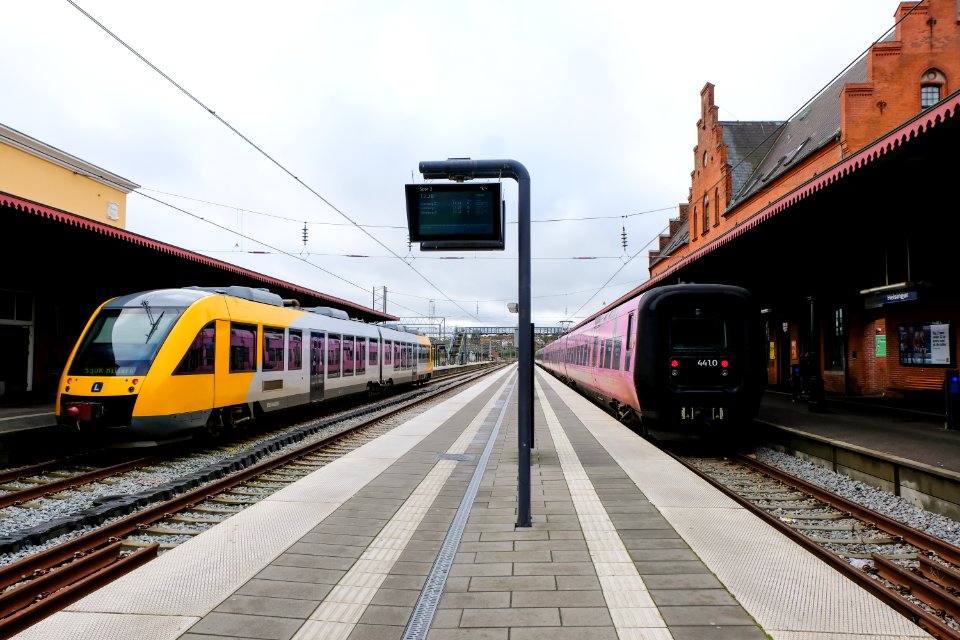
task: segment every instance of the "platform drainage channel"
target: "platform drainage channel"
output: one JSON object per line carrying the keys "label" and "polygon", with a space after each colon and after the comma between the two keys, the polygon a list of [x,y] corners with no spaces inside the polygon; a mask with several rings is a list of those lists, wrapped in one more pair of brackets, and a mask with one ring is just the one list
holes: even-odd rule
{"label": "platform drainage channel", "polygon": [[[477,493],[496,439],[505,417],[507,408],[516,386],[515,382],[509,389],[498,416],[496,423],[489,436],[468,487],[463,497],[434,564],[426,579],[425,584],[403,635],[403,640],[424,640],[429,632],[431,623],[439,603],[445,581],[449,573],[474,500]],[[451,459],[461,461],[474,458],[469,454],[444,454],[437,454],[442,459]]]}

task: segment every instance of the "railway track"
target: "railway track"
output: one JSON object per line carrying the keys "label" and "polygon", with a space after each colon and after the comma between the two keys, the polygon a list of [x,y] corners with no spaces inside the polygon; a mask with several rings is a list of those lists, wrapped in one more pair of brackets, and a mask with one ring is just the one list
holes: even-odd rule
{"label": "railway track", "polygon": [[735,454],[725,458],[695,458],[672,454],[681,463],[878,597],[932,635],[943,640],[960,640],[960,548],[845,498],[832,493],[746,455]]}
{"label": "railway track", "polygon": [[[362,422],[337,430],[328,428],[332,422],[350,419],[345,416],[304,426],[253,451],[228,459],[207,473],[180,479],[175,486],[159,487],[148,496],[120,496],[116,501],[121,509],[95,523],[85,521],[86,529],[61,542],[0,567],[0,637],[8,637],[22,630],[216,524],[393,428],[398,421],[387,422],[402,413],[413,411],[488,373],[493,369],[467,374],[413,400],[373,413],[368,407],[349,414]],[[50,522],[34,531],[37,539],[53,540],[60,530],[76,526],[77,522]],[[19,544],[30,544],[29,534]]]}

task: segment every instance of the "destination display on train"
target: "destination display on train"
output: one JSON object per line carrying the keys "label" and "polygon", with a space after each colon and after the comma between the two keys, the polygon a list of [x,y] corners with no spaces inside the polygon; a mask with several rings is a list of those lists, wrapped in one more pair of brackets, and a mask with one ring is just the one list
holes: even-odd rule
{"label": "destination display on train", "polygon": [[407,215],[411,241],[458,240],[502,240],[502,218],[501,189],[499,183],[459,184],[420,184],[406,185]]}

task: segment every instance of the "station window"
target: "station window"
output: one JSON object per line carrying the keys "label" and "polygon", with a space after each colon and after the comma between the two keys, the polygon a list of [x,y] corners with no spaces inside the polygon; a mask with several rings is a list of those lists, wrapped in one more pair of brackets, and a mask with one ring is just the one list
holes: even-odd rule
{"label": "station window", "polygon": [[288,339],[288,369],[293,370],[297,370],[302,369],[303,348],[302,337],[302,331],[298,329],[290,329]]}
{"label": "station window", "polygon": [[843,313],[843,309],[835,309],[833,316],[833,325],[830,330],[825,332],[824,341],[826,360],[825,365],[825,369],[829,370],[842,371],[845,365],[845,333]]}
{"label": "station window", "polygon": [[173,375],[214,373],[215,333],[215,323],[211,322],[201,329],[190,345],[185,355],[175,370]]}
{"label": "station window", "polygon": [[926,109],[935,105],[940,101],[946,81],[944,74],[937,69],[929,69],[923,73],[921,78],[920,93],[921,109]]}
{"label": "station window", "polygon": [[713,224],[715,227],[719,225],[721,208],[720,205],[720,198],[719,189],[716,187],[714,195],[714,222]]}
{"label": "station window", "polygon": [[707,195],[704,195],[703,200],[703,234],[709,233],[710,228],[709,199]]}
{"label": "station window", "polygon": [[28,322],[33,320],[33,296],[29,293],[5,290],[0,292],[0,319]]}
{"label": "station window", "polygon": [[255,372],[257,368],[256,361],[257,326],[237,323],[232,323],[230,330],[230,372]]}

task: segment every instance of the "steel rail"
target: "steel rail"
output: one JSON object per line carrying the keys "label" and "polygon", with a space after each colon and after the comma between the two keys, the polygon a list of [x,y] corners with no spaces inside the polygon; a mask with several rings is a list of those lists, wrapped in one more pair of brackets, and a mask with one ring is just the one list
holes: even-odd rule
{"label": "steel rail", "polygon": [[960,549],[940,539],[910,527],[903,523],[803,480],[750,457],[738,453],[734,459],[786,484],[791,485],[819,500],[833,505],[859,519],[872,523],[879,529],[925,551],[932,552],[951,563],[960,566]]}
{"label": "steel rail", "polygon": [[[50,581],[47,586],[56,589],[45,594],[37,593],[37,598],[25,606],[9,613],[4,608],[0,622],[0,631],[5,639],[27,628],[114,580],[126,573],[142,565],[156,557],[159,545],[151,545],[128,555],[115,557],[104,565],[89,571],[86,564],[76,567],[71,563],[53,575],[55,579]],[[115,551],[119,546],[118,542],[115,549],[113,545],[109,549]]]}
{"label": "steel rail", "polygon": [[[19,561],[0,568],[0,589],[21,581],[37,579],[71,558],[94,554],[95,550],[105,545],[120,545],[121,538],[147,528],[178,511],[192,507],[254,477],[265,474],[327,446],[374,423],[387,419],[475,380],[478,376],[473,375],[440,391],[377,415],[360,424],[307,445],[295,448],[266,461],[254,465],[142,510],[59,545],[26,557]],[[55,600],[61,604],[57,608],[50,602],[43,606],[31,605],[22,614],[18,612],[0,620],[0,632],[6,623],[21,630],[50,615],[81,596],[66,599],[70,591],[59,590],[64,593]],[[125,558],[136,557],[138,566],[157,556],[159,545],[155,543],[139,552],[129,554],[77,583],[78,590],[87,584],[97,584],[91,591],[113,580],[107,572],[114,564],[128,562]]]}
{"label": "steel rail", "polygon": [[952,628],[936,616],[896,594],[865,573],[856,569],[841,557],[827,550],[763,509],[707,475],[678,456],[666,451],[675,460],[742,506],[770,524],[782,533],[868,591],[899,613],[932,635],[940,640],[960,640],[960,631]]}
{"label": "steel rail", "polygon": [[872,553],[872,559],[878,575],[891,582],[904,588],[912,595],[932,608],[941,611],[955,619],[960,619],[960,600],[955,596],[937,585],[933,586],[920,576],[904,568],[880,554]]}
{"label": "steel rail", "polygon": [[[77,487],[85,484],[89,484],[107,477],[132,470],[162,460],[158,455],[150,457],[127,461],[106,467],[68,477],[5,494],[0,496],[0,508],[11,506],[18,506],[29,500]],[[31,476],[21,474],[19,478]]]}

